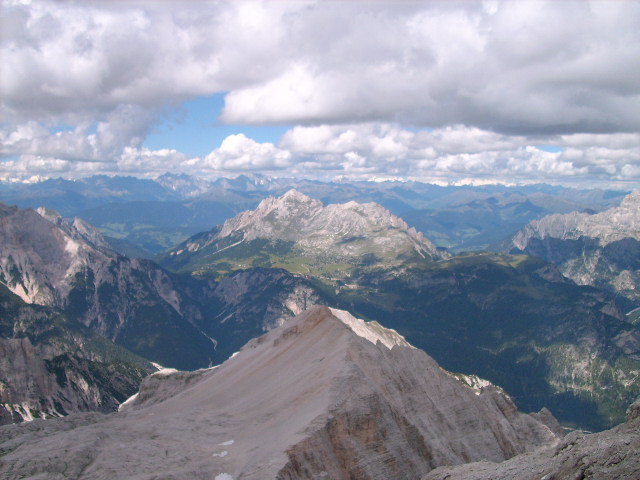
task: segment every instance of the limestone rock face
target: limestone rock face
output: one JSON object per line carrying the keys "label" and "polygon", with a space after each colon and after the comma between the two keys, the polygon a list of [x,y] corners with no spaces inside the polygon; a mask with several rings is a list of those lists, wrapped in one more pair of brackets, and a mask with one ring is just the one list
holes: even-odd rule
{"label": "limestone rock face", "polygon": [[239,353],[218,367],[200,371],[155,374],[145,380],[137,397],[128,401],[119,414],[31,422],[27,429],[0,429],[0,448],[4,453],[0,467],[0,475],[65,478],[104,479],[124,478],[297,479],[317,478],[350,479],[419,478],[438,466],[485,460],[498,462],[542,446],[554,445],[559,440],[550,429],[532,417],[518,412],[512,401],[492,385],[469,387],[455,376],[441,369],[427,354],[410,346],[396,333],[351,317],[348,313],[316,306],[246,345]]}
{"label": "limestone rock face", "polygon": [[522,252],[541,257],[558,265],[561,273],[579,284],[602,287],[619,293],[636,302],[640,300],[640,192],[633,192],[623,199],[621,205],[596,214],[581,213],[577,212],[550,215],[530,223],[514,235],[506,250],[514,253]]}
{"label": "limestone rock face", "polygon": [[625,197],[619,206],[594,214],[574,212],[565,214],[555,214],[533,221],[517,233],[512,241],[514,247],[524,250],[529,240],[534,237],[539,238],[552,237],[564,240],[575,240],[581,237],[598,238],[602,246],[627,238],[633,238],[640,241],[640,191],[632,193]]}
{"label": "limestone rock face", "polygon": [[262,266],[266,266],[267,258],[254,257],[256,252],[264,249],[265,244],[272,246],[269,256],[294,269],[299,263],[343,264],[378,263],[388,266],[397,266],[410,257],[438,260],[451,257],[447,252],[437,249],[435,245],[401,219],[376,203],[361,204],[353,201],[342,204],[332,204],[325,207],[319,200],[313,199],[295,190],[291,190],[278,198],[270,197],[262,201],[256,209],[241,213],[210,232],[196,235],[171,251],[162,264],[172,269],[190,271],[208,271],[218,257],[228,257],[237,259],[235,267],[240,268],[260,260]]}
{"label": "limestone rock face", "polygon": [[106,243],[98,231],[86,222],[77,219],[71,224],[54,211],[43,208],[37,210],[23,209],[0,205],[0,282],[27,303],[59,308],[76,320],[107,338],[157,362],[187,368],[196,368],[208,364],[215,355],[214,343],[195,325],[203,315],[184,294],[171,275],[150,261],[123,257],[106,247]]}
{"label": "limestone rock face", "polygon": [[634,403],[629,409],[626,422],[610,430],[588,435],[577,431],[569,434],[555,447],[545,448],[526,454],[517,456],[502,463],[479,462],[456,467],[441,467],[424,476],[422,480],[527,480],[531,479],[560,480],[590,479],[607,480],[636,479],[640,477],[640,400]]}
{"label": "limestone rock face", "polygon": [[141,368],[123,363],[112,365],[90,360],[67,352],[54,356],[45,354],[41,345],[33,346],[28,338],[12,339],[0,339],[0,424],[17,423],[34,419],[60,416],[79,411],[114,411],[129,391],[134,390],[146,372]]}

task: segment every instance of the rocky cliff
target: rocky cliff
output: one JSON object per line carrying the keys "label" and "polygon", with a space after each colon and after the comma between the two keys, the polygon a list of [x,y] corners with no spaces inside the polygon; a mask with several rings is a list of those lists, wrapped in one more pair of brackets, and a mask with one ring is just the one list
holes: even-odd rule
{"label": "rocky cliff", "polygon": [[156,369],[150,363],[101,337],[91,330],[67,317],[60,311],[53,308],[26,304],[0,284],[0,424],[25,421],[46,417],[59,416],[81,411],[115,411],[120,403],[136,391],[142,378]]}
{"label": "rocky cliff", "polygon": [[540,257],[557,264],[564,275],[579,284],[602,287],[622,294],[636,304],[640,301],[640,192],[634,192],[625,197],[620,206],[595,214],[574,212],[567,214],[550,215],[532,222],[516,233],[505,249],[515,253],[522,252]]}
{"label": "rocky cliff", "polygon": [[104,240],[96,230],[81,220],[77,220],[70,224],[53,211],[42,208],[37,211],[1,205],[0,210],[0,281],[26,302],[60,308],[70,316],[107,338],[143,356],[160,363],[187,368],[197,368],[213,361],[215,348],[213,343],[196,325],[203,315],[190,299],[186,298],[175,278],[150,261],[123,257],[108,249]]}
{"label": "rocky cliff", "polygon": [[295,190],[291,190],[279,198],[270,197],[262,201],[255,210],[243,212],[210,232],[197,235],[175,248],[163,259],[162,264],[175,270],[195,272],[224,272],[249,266],[282,266],[298,273],[335,276],[337,272],[345,272],[357,266],[382,265],[386,267],[400,265],[414,258],[437,260],[450,257],[445,251],[439,250],[420,233],[376,203],[360,204],[352,201],[344,204],[332,204],[325,207],[322,203]]}
{"label": "rocky cliff", "polygon": [[632,480],[640,477],[640,399],[628,408],[626,422],[610,430],[591,435],[576,431],[571,433],[555,446],[538,450],[531,453],[517,456],[503,463],[478,462],[458,467],[441,467],[424,476],[422,480],[526,480],[534,479],[557,480],[591,479],[606,480]]}
{"label": "rocky cliff", "polygon": [[0,429],[1,475],[85,479],[151,478],[278,479],[324,478],[359,479],[418,478],[439,466],[486,460],[498,462],[545,445],[554,445],[558,440],[551,430],[533,417],[519,413],[511,400],[492,385],[473,389],[439,367],[427,354],[410,346],[396,333],[355,319],[346,313],[316,306],[291,321],[248,343],[238,354],[217,368],[196,372],[155,375],[145,381],[138,397],[129,401],[119,414],[104,417],[94,415],[33,422],[23,427],[13,426]]}
{"label": "rocky cliff", "polygon": [[0,283],[28,304],[46,306],[62,312],[69,318],[81,323],[100,335],[144,357],[167,366],[186,369],[199,368],[222,362],[248,340],[283,322],[307,307],[320,302],[320,296],[310,284],[283,271],[265,271],[249,269],[216,282],[210,279],[200,280],[172,274],[148,260],[126,258],[110,250],[103,238],[91,225],[77,218],[70,224],[54,211],[42,208],[37,210],[21,209],[0,204]]}

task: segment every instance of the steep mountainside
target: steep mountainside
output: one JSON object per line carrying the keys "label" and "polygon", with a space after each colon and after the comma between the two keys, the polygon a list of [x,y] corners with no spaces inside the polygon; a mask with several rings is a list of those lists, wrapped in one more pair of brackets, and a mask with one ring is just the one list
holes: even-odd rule
{"label": "steep mountainside", "polygon": [[367,479],[418,478],[436,467],[478,460],[500,461],[558,440],[549,428],[532,417],[518,412],[510,399],[490,384],[474,390],[440,368],[426,353],[409,346],[396,333],[358,320],[347,313],[316,306],[285,325],[247,344],[239,354],[218,367],[200,372],[154,375],[145,382],[140,393],[118,415],[74,417],[0,429],[0,448],[3,453],[0,475],[79,479],[152,478],[272,479],[332,478],[362,480]]}
{"label": "steep mountainside", "polygon": [[637,305],[640,304],[640,192],[634,192],[626,197],[619,206],[597,214],[577,213],[551,215],[530,223],[514,235],[505,250],[513,252],[523,252],[544,258],[559,265],[561,272],[579,284],[598,286],[620,293]]}
{"label": "steep mountainside", "polygon": [[101,235],[84,221],[77,220],[70,224],[51,211],[24,210],[0,205],[0,281],[26,302],[58,308],[96,332],[142,356],[166,366],[188,369],[199,368],[222,362],[248,340],[277,325],[320,299],[319,295],[308,283],[283,271],[266,273],[256,269],[233,275],[220,282],[171,274],[150,261],[123,257],[110,250]]}
{"label": "steep mountainside", "polygon": [[207,365],[214,357],[214,344],[194,324],[202,315],[180,293],[174,278],[151,262],[123,257],[110,250],[100,235],[86,223],[78,220],[71,225],[54,212],[43,209],[36,211],[2,206],[0,212],[0,281],[26,302],[56,307],[107,338],[145,357],[163,364],[191,368]]}
{"label": "steep mountainside", "polygon": [[421,234],[408,227],[406,223],[377,204],[360,204],[353,202],[323,206],[321,202],[293,190],[279,198],[269,198],[261,202],[256,210],[244,212],[226,221],[222,227],[193,237],[171,251],[161,261],[162,265],[174,270],[204,273],[210,272],[221,273],[251,266],[281,266],[295,273],[313,274],[327,278],[340,277],[357,267],[392,267],[402,265],[414,259],[440,259],[449,257],[447,253],[439,250]]}
{"label": "steep mountainside", "polygon": [[608,431],[589,435],[579,432],[574,432],[566,436],[558,445],[515,457],[503,463],[477,462],[457,467],[440,467],[427,475],[421,480],[518,480],[543,479],[564,480],[587,479],[610,480],[631,480],[640,478],[640,406],[640,399],[628,409],[626,422]]}
{"label": "steep mountainside", "polygon": [[[393,262],[393,254],[417,249],[404,235],[405,229],[371,229],[353,254],[358,261],[341,265],[340,258],[350,254],[349,243],[339,239],[341,234],[358,237],[370,225],[358,215],[354,215],[351,204],[322,207],[319,203],[292,191],[283,198],[265,201],[258,209],[235,217],[218,230],[200,235],[180,246],[165,260],[167,265],[197,274],[244,268],[252,264],[278,265],[315,283],[317,290],[324,292],[322,303],[336,305],[399,330],[415,345],[429,352],[446,368],[471,374],[475,373],[507,388],[529,412],[547,406],[562,421],[594,429],[606,428],[622,420],[626,408],[640,392],[640,331],[625,320],[613,297],[597,290],[578,286],[564,278],[552,265],[523,256],[473,254],[437,262],[401,254],[397,264]],[[382,260],[381,249],[393,253],[387,262]],[[371,266],[362,260],[373,257]],[[388,225],[383,219],[374,225]]]}
{"label": "steep mountainside", "polygon": [[444,367],[450,370],[476,374],[504,387],[525,411],[534,411],[546,406],[563,422],[599,430],[622,421],[626,407],[640,395],[640,329],[628,322],[617,306],[613,296],[590,287],[578,286],[566,279],[551,265],[532,257],[468,254],[425,268],[409,269],[401,275],[368,274],[353,280],[357,287],[345,287],[335,294],[333,303],[364,318],[376,319],[400,332],[414,345],[427,351]]}
{"label": "steep mountainside", "polygon": [[42,417],[58,416],[80,411],[114,411],[118,405],[136,391],[142,378],[155,369],[151,364],[96,334],[84,326],[67,318],[63,313],[53,308],[26,304],[0,284],[0,424],[16,422]]}

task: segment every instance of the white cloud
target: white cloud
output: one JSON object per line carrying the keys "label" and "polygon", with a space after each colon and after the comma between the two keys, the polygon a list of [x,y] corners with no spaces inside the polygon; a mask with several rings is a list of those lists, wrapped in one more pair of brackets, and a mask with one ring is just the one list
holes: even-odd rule
{"label": "white cloud", "polygon": [[408,122],[433,127],[464,123],[488,130],[528,133],[637,131],[640,127],[640,80],[640,3],[632,1],[539,1],[478,3],[474,2],[266,2],[262,1],[182,2],[36,2],[26,5],[5,2],[3,12],[7,29],[2,42],[2,116],[18,121],[81,117],[111,110],[123,103],[155,108],[194,96],[228,91],[223,118],[231,122],[338,123],[358,121]]}
{"label": "white cloud", "polygon": [[218,148],[195,164],[206,171],[219,173],[224,172],[251,171],[281,171],[291,165],[291,155],[288,151],[279,149],[269,142],[259,143],[247,137],[243,134],[235,134],[227,137]]}
{"label": "white cloud", "polygon": [[534,182],[595,183],[613,180],[640,183],[640,148],[629,135],[598,135],[591,138],[587,136],[548,139],[560,150],[551,152],[529,145],[522,146],[523,138],[515,138],[460,125],[427,131],[406,130],[397,125],[373,123],[339,126],[295,127],[284,134],[278,146],[268,142],[258,142],[242,134],[230,135],[215,149],[206,156],[190,157],[172,149],[152,150],[134,145],[125,146],[120,154],[111,159],[95,156],[98,133],[88,134],[75,131],[51,134],[34,123],[27,123],[10,132],[4,132],[0,138],[7,145],[19,144],[33,137],[40,138],[50,152],[55,153],[55,138],[67,136],[62,150],[70,150],[74,144],[78,153],[84,148],[95,155],[57,158],[53,155],[23,154],[0,163],[0,178],[15,177],[29,178],[34,175],[72,177],[98,173],[155,176],[168,171],[183,172],[206,177],[233,175],[243,172],[259,171],[278,176],[298,176],[327,179],[335,177],[357,179],[386,178],[390,177],[445,182],[484,182],[529,183]]}
{"label": "white cloud", "polygon": [[[0,172],[77,175],[99,171],[145,174],[175,169],[208,175],[255,170],[315,176],[341,175],[414,178],[508,178],[547,181],[565,178],[638,180],[640,140],[640,1],[531,0],[523,1],[340,2],[243,0],[162,2],[61,2],[43,0],[36,2],[3,1],[0,53],[0,140],[4,159]],[[174,150],[152,151],[143,147],[144,140],[163,108],[174,107],[186,99],[226,91],[223,121],[244,124],[281,123],[295,125],[277,143],[257,142],[242,134],[232,135],[207,156],[191,158]],[[560,146],[554,154],[531,145]]]}
{"label": "white cloud", "polygon": [[[457,181],[470,178],[525,182],[590,181],[611,178],[639,181],[632,166],[640,163],[640,152],[635,135],[627,134],[567,136],[548,138],[545,142],[560,148],[558,152],[549,152],[527,144],[527,137],[509,136],[462,125],[456,125],[428,131],[410,131],[391,124],[354,124],[343,126],[294,127],[283,136],[279,147],[289,149],[294,157],[314,158],[317,168],[340,175],[359,176],[363,178],[393,175],[405,178],[428,179],[451,179]],[[614,145],[622,148],[608,148],[601,145]]]}

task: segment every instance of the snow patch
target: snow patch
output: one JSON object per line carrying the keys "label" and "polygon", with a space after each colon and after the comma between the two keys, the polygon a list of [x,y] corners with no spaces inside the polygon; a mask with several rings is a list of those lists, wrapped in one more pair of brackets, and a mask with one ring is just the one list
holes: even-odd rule
{"label": "snow patch", "polygon": [[139,394],[139,392],[137,392],[126,400],[121,404],[119,405],[118,410],[118,411],[122,411],[122,410],[125,406],[130,404],[133,403],[138,396]]}
{"label": "snow patch", "polygon": [[229,446],[235,443],[233,439],[217,444],[220,446]]}
{"label": "snow patch", "polygon": [[231,475],[227,473],[223,473],[216,475],[216,476],[214,480],[234,480],[232,476],[233,475]]}
{"label": "snow patch", "polygon": [[177,369],[164,367],[161,365],[157,363],[153,362],[151,362],[152,364],[158,371],[151,374],[152,375],[156,375],[163,376],[178,372],[178,370]]}
{"label": "snow patch", "polygon": [[380,342],[389,349],[399,345],[400,346],[412,347],[404,338],[394,330],[383,327],[376,322],[366,322],[353,316],[348,312],[341,310],[330,308],[331,313],[345,324],[357,335],[368,340],[374,344]]}
{"label": "snow patch", "polygon": [[224,457],[228,455],[228,453],[227,451],[223,451],[219,453],[215,453],[211,455],[214,457]]}
{"label": "snow patch", "polygon": [[65,251],[74,256],[77,254],[80,247],[79,243],[70,238],[66,239],[65,247]]}

